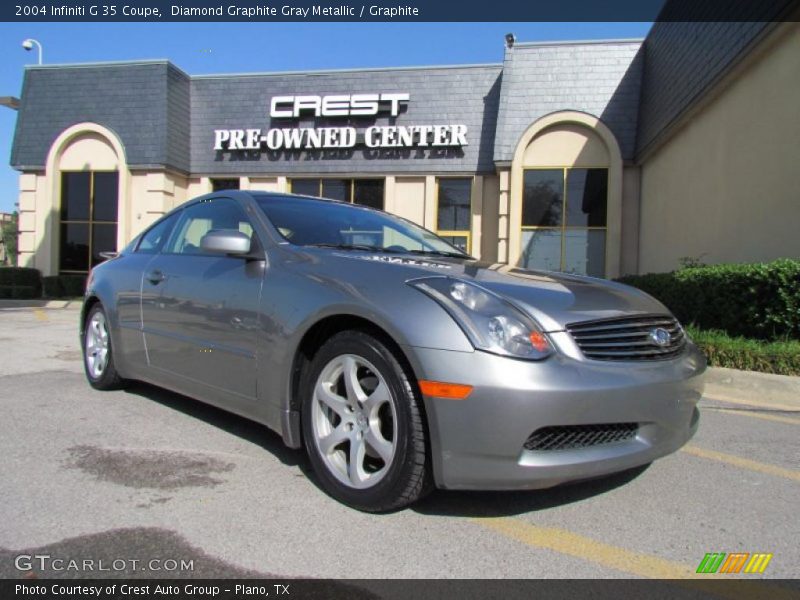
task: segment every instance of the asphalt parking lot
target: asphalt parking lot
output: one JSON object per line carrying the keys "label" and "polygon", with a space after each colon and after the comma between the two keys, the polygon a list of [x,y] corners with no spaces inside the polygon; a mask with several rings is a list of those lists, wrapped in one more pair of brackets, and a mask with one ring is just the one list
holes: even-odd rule
{"label": "asphalt parking lot", "polygon": [[[768,552],[774,555],[763,575],[730,575],[741,578],[796,578],[800,570],[800,403],[777,402],[754,391],[745,403],[704,398],[699,433],[687,448],[648,467],[606,479],[537,492],[515,493],[437,492],[412,508],[386,515],[366,515],[337,504],[316,486],[303,453],[283,448],[280,438],[263,427],[171,393],[140,384],[126,391],[103,393],[92,390],[84,381],[77,335],[77,309],[0,309],[0,399],[3,416],[0,421],[0,577],[21,577],[12,560],[24,550],[72,558],[193,560],[193,570],[155,572],[133,568],[93,575],[262,576],[341,578],[555,578],[636,577],[675,578],[692,576],[706,552]],[[37,565],[38,575],[87,576],[68,572],[56,573]]]}

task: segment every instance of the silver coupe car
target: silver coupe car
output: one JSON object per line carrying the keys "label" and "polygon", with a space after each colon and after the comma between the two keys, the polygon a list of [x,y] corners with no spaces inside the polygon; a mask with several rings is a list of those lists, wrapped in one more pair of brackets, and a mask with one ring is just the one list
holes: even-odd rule
{"label": "silver coupe car", "polygon": [[305,448],[320,484],[331,496],[363,511],[386,511],[410,504],[435,487],[453,489],[536,489],[605,475],[646,464],[680,448],[696,432],[705,359],[664,305],[636,289],[604,280],[478,262],[424,228],[381,211],[336,201],[274,193],[226,191],[195,198],[164,216],[115,256],[95,267],[88,278],[80,329],[87,379],[95,389],[115,389],[130,380],[146,381],[258,421],[279,433],[288,447]]}

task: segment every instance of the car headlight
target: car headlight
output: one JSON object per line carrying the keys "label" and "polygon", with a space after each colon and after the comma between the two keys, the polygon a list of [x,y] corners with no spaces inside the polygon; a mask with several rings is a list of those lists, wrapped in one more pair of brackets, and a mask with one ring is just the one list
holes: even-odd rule
{"label": "car headlight", "polygon": [[495,294],[471,283],[447,277],[432,277],[408,281],[408,284],[428,295],[442,305],[462,328],[475,348],[501,355],[536,360],[544,359],[553,352],[550,342],[533,320],[512,305]]}

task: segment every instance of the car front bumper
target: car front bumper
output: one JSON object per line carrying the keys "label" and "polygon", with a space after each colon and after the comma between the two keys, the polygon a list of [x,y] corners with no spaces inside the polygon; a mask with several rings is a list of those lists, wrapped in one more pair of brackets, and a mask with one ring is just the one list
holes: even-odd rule
{"label": "car front bumper", "polygon": [[[547,488],[571,481],[594,478],[643,465],[677,450],[691,438],[697,429],[699,416],[696,405],[702,394],[702,377],[706,364],[704,356],[692,343],[680,357],[666,361],[612,362],[578,359],[558,354],[540,362],[510,359],[478,351],[469,353],[420,348],[406,348],[420,379],[472,385],[474,389],[466,400],[455,400],[425,397],[425,406],[429,427],[435,481],[440,488],[497,490]],[[576,448],[551,450],[526,450],[524,446],[530,435],[539,428],[636,422],[638,426],[635,437],[622,441]]]}

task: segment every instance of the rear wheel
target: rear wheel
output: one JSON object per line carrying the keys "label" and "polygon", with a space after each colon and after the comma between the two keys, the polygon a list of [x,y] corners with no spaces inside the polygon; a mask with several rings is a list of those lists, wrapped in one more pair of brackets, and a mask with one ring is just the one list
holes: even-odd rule
{"label": "rear wheel", "polygon": [[346,331],[336,335],[323,345],[311,361],[303,390],[303,431],[306,448],[315,471],[323,487],[331,496],[358,509],[373,512],[391,510],[413,503],[430,489],[430,478],[426,453],[425,431],[420,407],[408,374],[389,348],[373,336],[357,331]]}
{"label": "rear wheel", "polygon": [[117,389],[123,386],[124,380],[120,377],[115,368],[113,351],[106,314],[101,304],[97,303],[90,310],[85,321],[83,345],[84,367],[87,378],[91,386],[100,390],[106,390]]}

